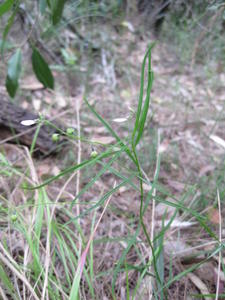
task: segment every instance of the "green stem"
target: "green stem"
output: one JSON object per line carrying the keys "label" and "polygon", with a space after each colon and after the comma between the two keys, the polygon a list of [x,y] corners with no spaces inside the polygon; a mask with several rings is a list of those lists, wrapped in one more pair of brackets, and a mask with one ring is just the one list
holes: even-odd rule
{"label": "green stem", "polygon": [[157,267],[156,257],[154,252],[154,248],[152,243],[149,237],[143,218],[144,214],[143,212],[144,200],[143,181],[141,178],[142,178],[142,174],[139,161],[137,155],[134,142],[133,144],[132,142],[132,146],[133,154],[135,159],[138,172],[139,176],[140,190],[140,208],[139,212],[140,218],[140,223],[143,230],[144,234],[151,249],[153,258],[153,264],[156,277],[159,282],[160,284],[161,282],[160,277],[158,272]]}

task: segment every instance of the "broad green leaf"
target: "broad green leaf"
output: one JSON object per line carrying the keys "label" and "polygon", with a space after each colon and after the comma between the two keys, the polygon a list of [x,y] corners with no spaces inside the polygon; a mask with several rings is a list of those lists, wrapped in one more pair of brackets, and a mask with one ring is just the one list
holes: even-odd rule
{"label": "broad green leaf", "polygon": [[6,78],[6,83],[5,83],[8,94],[9,94],[13,99],[15,95],[18,88],[18,82],[12,81],[8,75]]}
{"label": "broad green leaf", "polygon": [[14,1],[12,0],[7,0],[2,4],[0,6],[0,17],[6,13],[10,10],[12,6]]}
{"label": "broad green leaf", "polygon": [[6,87],[8,92],[11,97],[14,97],[16,93],[18,86],[18,82],[21,71],[21,49],[17,49],[17,50],[10,59],[8,63],[8,69],[6,81]]}
{"label": "broad green leaf", "polygon": [[38,50],[34,48],[33,50],[32,57],[32,64],[34,72],[38,80],[47,88],[53,89],[54,87],[54,79],[51,71],[47,63],[41,55]]}
{"label": "broad green leaf", "polygon": [[21,70],[21,49],[19,48],[10,59],[8,63],[8,76],[13,80],[18,80]]}

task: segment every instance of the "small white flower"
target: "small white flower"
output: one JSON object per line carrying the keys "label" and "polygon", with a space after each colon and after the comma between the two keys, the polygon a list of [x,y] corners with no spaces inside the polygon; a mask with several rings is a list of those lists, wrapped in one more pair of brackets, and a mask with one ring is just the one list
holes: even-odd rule
{"label": "small white flower", "polygon": [[31,120],[24,120],[20,122],[22,124],[20,125],[27,126],[31,126],[35,124],[40,120],[38,119],[35,119]]}

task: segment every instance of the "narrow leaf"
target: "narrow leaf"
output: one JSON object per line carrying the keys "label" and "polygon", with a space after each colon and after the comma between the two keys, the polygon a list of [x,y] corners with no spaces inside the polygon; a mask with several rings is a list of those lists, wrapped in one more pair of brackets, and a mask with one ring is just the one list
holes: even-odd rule
{"label": "narrow leaf", "polygon": [[9,18],[3,32],[2,36],[1,51],[1,55],[3,55],[3,52],[7,36],[13,24],[14,20],[15,17],[19,7],[19,1],[16,1],[15,3],[13,12]]}
{"label": "narrow leaf", "polygon": [[137,128],[138,130],[139,121],[142,109],[143,100],[144,92],[144,86],[145,68],[146,64],[148,57],[149,59],[149,53],[151,56],[151,51],[152,49],[155,45],[155,43],[152,43],[149,47],[144,57],[142,65],[141,74],[141,80],[140,89],[138,105],[136,116],[135,124],[134,129],[132,134],[132,138],[133,142],[136,134]]}
{"label": "narrow leaf", "polygon": [[18,87],[18,82],[21,71],[21,49],[17,49],[17,50],[13,56],[10,59],[8,63],[8,69],[6,81],[6,87],[8,92],[11,97],[14,97],[16,93],[16,91]]}
{"label": "narrow leaf", "polygon": [[43,15],[46,9],[47,3],[47,1],[45,0],[39,0],[39,9],[42,15]]}
{"label": "narrow leaf", "polygon": [[145,122],[146,120],[149,107],[150,99],[150,95],[153,82],[153,73],[151,69],[151,48],[149,48],[148,55],[148,63],[147,82],[147,88],[145,101],[143,107],[141,111],[141,116],[140,114],[138,125],[137,123],[138,129],[138,135],[135,142],[135,146],[137,145],[141,138],[143,133]]}
{"label": "narrow leaf", "polygon": [[54,87],[54,79],[51,71],[47,63],[41,55],[38,50],[34,48],[33,50],[32,57],[32,64],[34,72],[38,80],[47,88],[53,89]]}
{"label": "narrow leaf", "polygon": [[99,160],[103,158],[109,157],[115,153],[116,152],[111,152],[107,151],[109,152],[105,152],[97,156],[96,158],[92,159],[85,160],[78,165],[71,166],[65,169],[57,175],[52,177],[51,177],[41,184],[41,185],[33,187],[22,187],[25,189],[31,190],[38,189],[47,185],[61,177],[72,172],[82,169],[87,166],[90,166],[94,164]]}
{"label": "narrow leaf", "polygon": [[53,25],[56,25],[61,19],[63,12],[64,7],[66,0],[56,0],[52,8],[52,17]]}
{"label": "narrow leaf", "polygon": [[[118,142],[120,147],[124,147],[125,145],[118,135],[116,133],[108,123],[97,113],[93,106],[91,106],[86,98],[84,96],[84,100],[88,107],[91,111],[105,127],[109,132],[117,141]],[[127,145],[125,151],[135,164],[135,160],[128,146]]]}

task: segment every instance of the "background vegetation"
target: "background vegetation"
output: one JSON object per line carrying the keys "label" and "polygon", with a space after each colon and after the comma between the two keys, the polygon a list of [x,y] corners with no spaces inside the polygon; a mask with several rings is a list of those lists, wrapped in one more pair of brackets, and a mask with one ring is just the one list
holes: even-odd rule
{"label": "background vegetation", "polygon": [[[103,0],[59,1],[55,0],[23,1],[6,0],[0,3],[1,48],[0,73],[0,109],[4,99],[34,113],[35,118],[21,121],[34,126],[35,132],[30,145],[24,147],[12,125],[10,136],[4,137],[0,133],[0,298],[5,299],[225,299],[224,234],[224,204],[225,182],[224,150],[225,146],[224,125],[225,44],[224,33],[225,1],[141,1]],[[37,156],[40,131],[45,125],[55,131],[50,133],[45,142],[55,145],[54,154],[42,153]],[[17,136],[16,145],[9,142]],[[0,125],[4,127],[4,117]]]}

